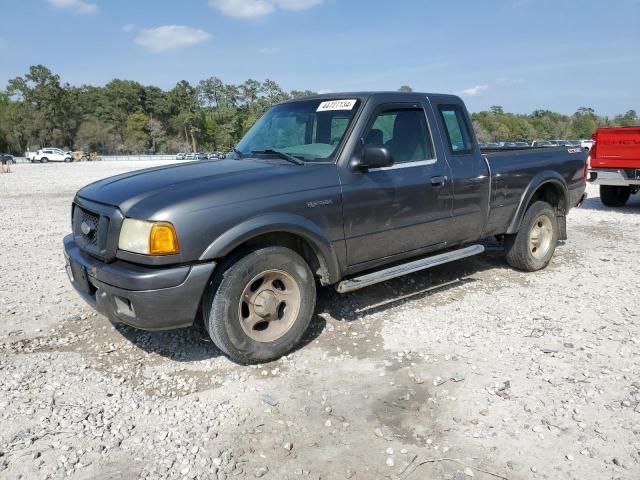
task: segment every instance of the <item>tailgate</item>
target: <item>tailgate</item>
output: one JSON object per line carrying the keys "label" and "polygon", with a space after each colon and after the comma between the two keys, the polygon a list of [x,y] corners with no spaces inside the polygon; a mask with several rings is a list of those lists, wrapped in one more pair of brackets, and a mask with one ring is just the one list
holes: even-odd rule
{"label": "tailgate", "polygon": [[595,144],[595,153],[592,149],[591,156],[591,168],[629,168],[636,169],[640,168],[640,127],[623,127],[621,128],[609,128],[599,129],[594,136]]}

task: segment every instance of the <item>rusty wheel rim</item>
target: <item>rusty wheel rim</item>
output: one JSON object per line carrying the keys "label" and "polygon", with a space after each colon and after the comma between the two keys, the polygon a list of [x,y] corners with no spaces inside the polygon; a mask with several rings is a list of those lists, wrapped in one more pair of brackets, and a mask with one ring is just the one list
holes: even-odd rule
{"label": "rusty wheel rim", "polygon": [[284,336],[291,328],[298,316],[301,302],[301,292],[298,284],[290,274],[280,270],[268,270],[257,275],[246,285],[240,298],[239,307],[239,320],[244,332],[253,340],[260,342],[272,342]]}
{"label": "rusty wheel rim", "polygon": [[551,221],[546,215],[540,215],[536,220],[529,236],[529,250],[534,258],[541,259],[545,257],[549,251],[553,236],[553,229]]}

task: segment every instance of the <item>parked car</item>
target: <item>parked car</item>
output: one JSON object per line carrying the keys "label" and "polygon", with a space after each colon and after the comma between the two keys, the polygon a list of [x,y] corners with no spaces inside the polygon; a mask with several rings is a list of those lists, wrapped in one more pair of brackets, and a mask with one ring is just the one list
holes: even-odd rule
{"label": "parked car", "polygon": [[48,147],[38,150],[32,158],[31,162],[38,162],[42,163],[53,162],[73,162],[73,156],[66,152],[60,149]]}
{"label": "parked car", "polygon": [[558,139],[550,141],[556,146],[574,146],[571,142],[571,141],[564,139]]}
{"label": "parked car", "polygon": [[179,152],[181,153],[177,153],[175,159],[178,160],[184,160],[185,158],[185,153]]}
{"label": "parked car", "polygon": [[632,127],[598,128],[593,137],[594,143],[590,151],[590,160],[589,181],[595,185],[599,185],[601,201],[607,206],[614,207],[621,207],[625,205],[631,195],[637,193],[640,189],[640,126],[630,126]]}
{"label": "parked car", "polygon": [[205,152],[199,152],[195,154],[195,159],[200,160],[208,160],[208,154]]}
{"label": "parked car", "polygon": [[16,164],[15,159],[12,155],[8,154],[1,154],[0,152],[0,162],[1,160],[3,164],[4,163],[11,165]]}
{"label": "parked car", "polygon": [[594,141],[592,140],[587,140],[583,139],[581,140],[580,141],[580,145],[584,148],[590,151],[594,143]]}
{"label": "parked car", "polygon": [[[567,238],[566,214],[583,199],[586,171],[584,150],[561,148],[544,152],[535,149],[480,152],[465,105],[457,96],[398,92],[321,95],[288,101],[270,108],[235,148],[234,159],[164,166],[102,179],[78,191],[72,206],[73,230],[63,241],[70,281],[83,298],[110,319],[144,329],[168,329],[192,325],[201,311],[204,325],[214,342],[227,356],[240,363],[267,362],[291,351],[308,329],[316,301],[316,285],[335,285],[338,292],[345,293],[412,272],[483,253],[482,238],[497,236],[503,240],[508,264],[523,271],[535,271],[548,266],[558,241]],[[270,125],[282,125],[276,137]]]}
{"label": "parked car", "polygon": [[185,159],[187,160],[191,160],[195,159],[195,154],[193,153],[188,153],[185,155]]}
{"label": "parked car", "polygon": [[537,140],[532,142],[531,147],[533,147],[537,148],[544,147],[548,148],[551,147],[558,147],[556,146],[558,145],[551,141],[545,140]]}
{"label": "parked car", "polygon": [[492,149],[501,148],[501,146],[499,143],[495,142],[488,142],[486,143],[480,143],[479,145],[480,149]]}
{"label": "parked car", "polygon": [[502,142],[501,146],[504,148],[530,148],[529,144],[525,142],[521,141],[509,141],[505,142]]}

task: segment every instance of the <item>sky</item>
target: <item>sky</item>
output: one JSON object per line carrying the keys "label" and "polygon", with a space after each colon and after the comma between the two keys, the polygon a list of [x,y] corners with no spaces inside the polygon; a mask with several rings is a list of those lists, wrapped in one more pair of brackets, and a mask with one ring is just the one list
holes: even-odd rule
{"label": "sky", "polygon": [[44,64],[68,83],[102,85],[117,77],[169,89],[182,78],[194,83],[214,75],[229,83],[240,83],[249,78],[274,80],[287,90],[311,90],[323,92],[375,90],[395,90],[405,83],[417,91],[460,94],[472,112],[498,105],[511,112],[527,113],[537,109],[548,109],[569,114],[586,105],[604,116],[640,109],[640,0],[230,0],[0,0],[0,88],[5,88],[8,80],[26,73],[30,65]]}

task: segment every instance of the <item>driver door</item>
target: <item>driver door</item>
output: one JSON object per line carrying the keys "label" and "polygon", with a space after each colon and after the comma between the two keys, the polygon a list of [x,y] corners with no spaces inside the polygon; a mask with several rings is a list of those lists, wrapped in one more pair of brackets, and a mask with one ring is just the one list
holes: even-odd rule
{"label": "driver door", "polygon": [[343,176],[343,214],[347,253],[348,267],[364,267],[386,257],[409,256],[436,248],[446,242],[452,209],[451,174],[445,158],[437,158],[429,125],[435,122],[430,108],[421,103],[395,103],[380,105],[372,114],[362,137],[362,145],[370,144],[387,146],[395,162],[392,166],[361,171],[348,170]]}

